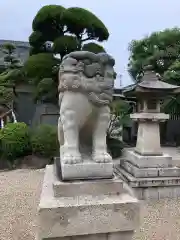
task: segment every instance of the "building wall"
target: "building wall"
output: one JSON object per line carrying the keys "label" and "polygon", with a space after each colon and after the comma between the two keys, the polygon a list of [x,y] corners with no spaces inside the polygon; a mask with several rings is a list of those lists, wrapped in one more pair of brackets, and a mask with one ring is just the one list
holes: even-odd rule
{"label": "building wall", "polygon": [[40,103],[35,103],[34,101],[33,94],[34,90],[33,87],[31,87],[27,85],[19,85],[16,89],[16,98],[14,102],[14,108],[18,123],[19,122],[24,122],[28,125],[31,126],[35,126],[41,124],[46,124],[57,125],[58,121],[59,113],[59,107],[52,104],[47,104],[39,102]]}
{"label": "building wall", "polygon": [[48,124],[57,126],[58,122],[59,114],[59,110],[58,106],[52,105],[54,104],[46,103],[40,103],[36,104],[34,115],[32,121],[32,126],[35,126],[41,124]]}
{"label": "building wall", "polygon": [[17,94],[14,104],[14,108],[18,122],[24,122],[29,125],[31,126],[32,124],[33,119],[36,107],[36,105],[33,98],[33,88],[29,86],[25,85],[21,85],[17,87],[16,88],[16,96]]}

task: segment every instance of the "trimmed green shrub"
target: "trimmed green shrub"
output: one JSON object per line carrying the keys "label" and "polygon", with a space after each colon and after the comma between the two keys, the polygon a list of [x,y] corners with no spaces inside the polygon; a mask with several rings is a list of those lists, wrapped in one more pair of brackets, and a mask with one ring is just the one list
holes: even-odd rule
{"label": "trimmed green shrub", "polygon": [[89,51],[97,54],[98,53],[106,52],[104,48],[100,45],[93,42],[89,42],[91,43],[84,44],[82,47],[82,51]]}
{"label": "trimmed green shrub", "polygon": [[[24,65],[23,70],[27,75],[28,78],[33,78],[38,79],[38,81],[44,78],[51,78],[52,76],[52,71],[53,67],[57,64],[59,64],[59,60],[54,58],[53,54],[51,53],[38,53],[38,54],[30,56]],[[36,85],[36,82],[34,82],[32,83]]]}
{"label": "trimmed green shrub", "polygon": [[106,139],[108,151],[110,155],[111,155],[113,159],[120,157],[122,154],[123,146],[123,142],[118,139],[109,137],[108,135],[106,138]]}
{"label": "trimmed green shrub", "polygon": [[49,125],[45,125],[45,124],[39,126],[33,130],[31,137],[32,150],[33,154],[38,156],[45,157],[53,157],[59,150],[59,145],[57,133],[57,127]]}
{"label": "trimmed green shrub", "polygon": [[31,154],[31,147],[30,140],[29,127],[24,123],[20,122],[18,123],[8,123],[4,128],[0,130],[0,143],[1,151],[3,158],[4,158],[11,161],[12,165],[13,164],[15,159],[29,154],[30,152]]}

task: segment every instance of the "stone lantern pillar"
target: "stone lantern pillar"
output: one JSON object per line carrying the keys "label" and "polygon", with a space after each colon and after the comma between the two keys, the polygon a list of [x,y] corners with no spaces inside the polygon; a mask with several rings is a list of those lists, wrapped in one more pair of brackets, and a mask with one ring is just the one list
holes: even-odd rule
{"label": "stone lantern pillar", "polygon": [[172,85],[159,80],[156,74],[152,70],[152,66],[147,66],[144,70],[144,75],[141,82],[134,86],[133,93],[138,98],[138,111],[130,115],[132,119],[138,122],[138,130],[136,146],[134,150],[125,150],[125,159],[121,160],[120,165],[116,170],[119,172],[120,176],[128,182],[132,187],[136,189],[137,194],[140,199],[155,198],[161,198],[169,196],[180,196],[180,187],[178,186],[180,183],[180,168],[173,165],[172,157],[166,154],[164,154],[160,145],[160,134],[159,123],[169,119],[169,115],[165,114],[160,111],[160,101],[172,94],[179,93],[180,91],[179,86]]}

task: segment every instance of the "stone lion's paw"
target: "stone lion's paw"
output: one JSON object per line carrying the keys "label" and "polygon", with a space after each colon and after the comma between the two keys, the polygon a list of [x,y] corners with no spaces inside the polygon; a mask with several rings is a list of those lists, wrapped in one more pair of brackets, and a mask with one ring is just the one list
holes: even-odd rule
{"label": "stone lion's paw", "polygon": [[94,161],[98,163],[105,163],[112,162],[112,157],[106,152],[98,152],[100,153],[95,153],[93,156]]}
{"label": "stone lion's paw", "polygon": [[81,155],[77,153],[65,153],[63,156],[62,160],[64,163],[65,164],[76,164],[82,162]]}

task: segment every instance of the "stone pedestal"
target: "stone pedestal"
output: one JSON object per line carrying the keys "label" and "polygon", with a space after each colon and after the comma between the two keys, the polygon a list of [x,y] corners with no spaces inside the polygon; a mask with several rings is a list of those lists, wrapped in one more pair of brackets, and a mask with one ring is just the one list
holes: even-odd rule
{"label": "stone pedestal", "polygon": [[120,161],[120,165],[116,167],[115,172],[131,186],[135,191],[137,195],[136,196],[140,199],[152,199],[173,198],[180,197],[180,168],[172,165],[172,157],[166,154],[162,154],[161,156],[144,156],[139,154],[132,150],[126,150],[124,158]]}
{"label": "stone pedestal", "polygon": [[[62,178],[64,180],[71,180],[90,179],[101,179],[112,178],[113,174],[113,162],[105,163],[98,163],[91,161],[93,160],[89,161],[88,160],[86,161],[81,163],[73,164],[65,164],[61,162],[61,166]],[[60,161],[60,158],[58,158],[58,161]]]}
{"label": "stone pedestal", "polygon": [[141,113],[136,113],[131,115],[131,118],[139,122],[137,141],[135,149],[133,150],[126,151],[124,158],[120,161],[120,165],[116,167],[115,172],[123,179],[133,188],[135,189],[136,195],[139,199],[150,199],[148,198],[156,199],[178,197],[180,196],[180,168],[172,165],[172,157],[166,154],[163,154],[160,144],[159,125],[159,121],[167,120],[169,116],[167,114],[159,113],[152,112],[152,113],[143,112]]}
{"label": "stone pedestal", "polygon": [[80,181],[66,182],[60,181],[55,172],[53,166],[47,166],[46,168],[39,208],[39,227],[40,225],[38,240],[43,240],[78,239],[93,239],[112,240],[117,239],[128,240],[132,239],[134,231],[138,226],[139,220],[139,204],[137,199],[131,194],[123,181],[114,177],[113,179]]}

